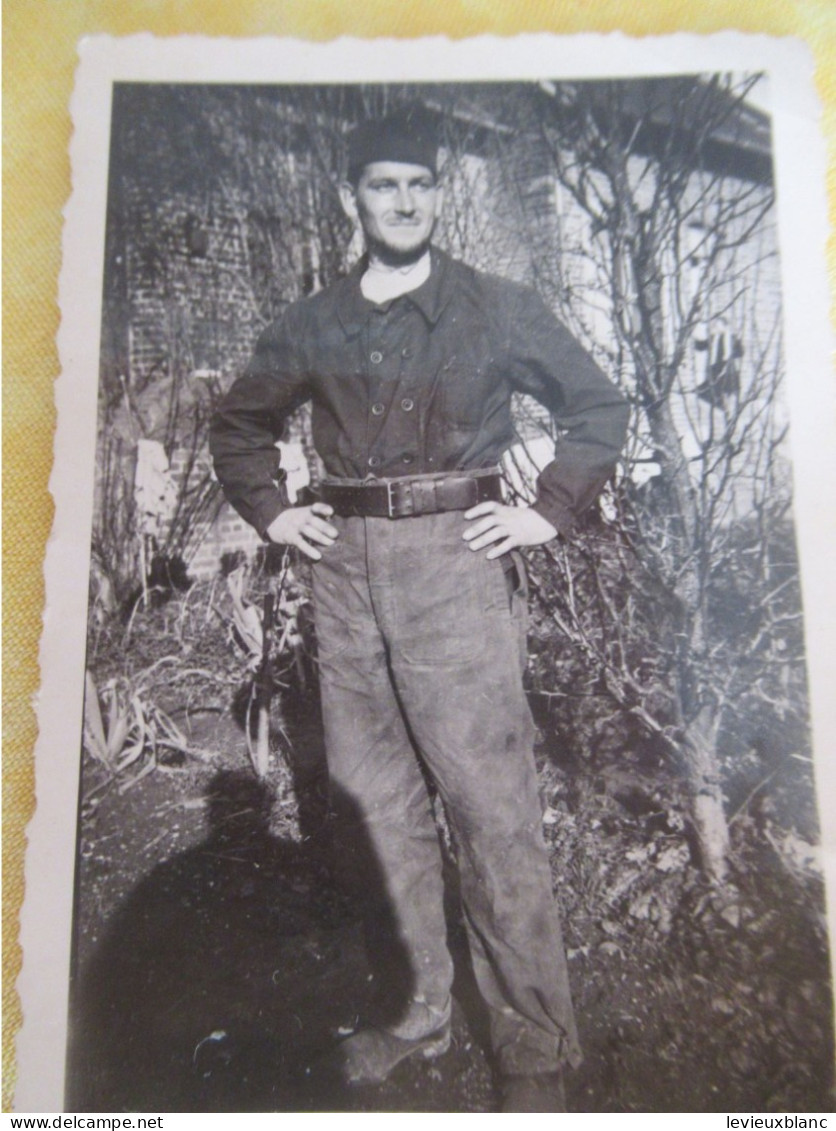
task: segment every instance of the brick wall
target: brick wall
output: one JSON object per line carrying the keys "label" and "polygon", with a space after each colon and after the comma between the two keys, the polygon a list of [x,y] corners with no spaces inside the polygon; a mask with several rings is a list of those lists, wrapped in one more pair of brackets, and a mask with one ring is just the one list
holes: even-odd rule
{"label": "brick wall", "polygon": [[249,273],[248,254],[239,216],[219,198],[198,202],[183,194],[169,199],[149,201],[137,190],[131,193],[125,252],[128,302],[128,365],[132,384],[140,386],[157,372],[210,369],[228,379],[245,365],[265,318],[257,308],[247,282]]}
{"label": "brick wall", "polygon": [[189,575],[197,579],[208,579],[217,574],[223,555],[241,551],[251,558],[263,543],[255,530],[240,517],[227,502],[223,502],[213,522],[199,524],[195,527],[193,542],[194,550],[188,562]]}
{"label": "brick wall", "polygon": [[[167,422],[173,387],[177,388],[184,406],[176,434],[187,440],[199,407],[209,404],[209,392],[217,398],[244,368],[270,312],[258,310],[249,283],[251,268],[246,240],[246,218],[218,194],[208,198],[183,193],[166,199],[150,199],[142,189],[128,189],[124,234],[125,322],[127,339],[123,344],[128,380],[142,433],[168,443]],[[262,543],[259,537],[219,495],[189,532],[183,554],[191,576],[201,579],[216,574],[223,554],[241,551],[251,556]],[[195,457],[189,447],[179,447],[170,453],[170,471],[181,493],[203,478],[212,465],[205,449]],[[303,443],[316,481],[318,472],[309,437],[309,412],[300,411],[289,424],[288,438]],[[129,459],[124,474],[131,475]]]}

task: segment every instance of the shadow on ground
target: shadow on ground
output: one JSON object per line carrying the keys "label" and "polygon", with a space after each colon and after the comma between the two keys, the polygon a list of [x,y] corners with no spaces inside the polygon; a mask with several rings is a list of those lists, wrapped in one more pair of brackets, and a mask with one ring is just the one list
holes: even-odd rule
{"label": "shadow on ground", "polygon": [[337,1040],[355,1025],[372,988],[357,911],[332,883],[328,822],[315,772],[299,788],[302,834],[298,840],[273,835],[270,823],[276,792],[245,769],[215,772],[206,789],[206,835],[201,842],[158,864],[141,880],[110,918],[104,934],[82,963],[74,987],[67,1097],[69,1111],[333,1111],[354,1110],[487,1111],[493,1104],[489,1070],[481,1045],[470,1033],[481,1032],[476,993],[455,923],[450,932],[459,954],[457,1000],[474,1003],[469,1019],[458,1008],[452,1052],[436,1063],[403,1063],[383,1088],[348,1090],[328,1064]]}

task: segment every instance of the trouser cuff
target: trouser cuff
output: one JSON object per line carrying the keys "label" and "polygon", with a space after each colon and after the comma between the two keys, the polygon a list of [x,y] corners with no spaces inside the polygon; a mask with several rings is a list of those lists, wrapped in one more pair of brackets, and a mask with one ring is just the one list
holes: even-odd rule
{"label": "trouser cuff", "polygon": [[582,1062],[582,1055],[577,1045],[572,1046],[565,1038],[559,1037],[542,1040],[538,1040],[527,1034],[521,1034],[518,1040],[503,1045],[495,1050],[500,1073],[509,1076],[526,1076],[554,1072],[567,1066],[576,1067]]}

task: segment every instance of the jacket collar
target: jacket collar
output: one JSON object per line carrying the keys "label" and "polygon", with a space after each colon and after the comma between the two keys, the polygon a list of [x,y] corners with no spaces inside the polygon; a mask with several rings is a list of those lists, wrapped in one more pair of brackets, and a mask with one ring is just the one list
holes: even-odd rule
{"label": "jacket collar", "polygon": [[[451,258],[432,245],[430,276],[421,286],[401,297],[410,301],[417,307],[430,325],[435,325],[453,294],[453,287],[450,277]],[[355,336],[361,332],[372,304],[362,295],[360,283],[367,264],[364,256],[340,284],[336,285],[341,289],[337,299],[337,314],[347,336]]]}

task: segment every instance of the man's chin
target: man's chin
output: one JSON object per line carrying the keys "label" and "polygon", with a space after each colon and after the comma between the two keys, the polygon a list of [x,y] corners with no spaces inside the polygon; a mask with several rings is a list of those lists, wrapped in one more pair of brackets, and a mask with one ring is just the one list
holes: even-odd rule
{"label": "man's chin", "polygon": [[425,239],[414,245],[400,246],[382,243],[377,241],[369,246],[369,253],[380,262],[391,267],[404,267],[412,265],[422,258],[430,247],[431,239]]}

